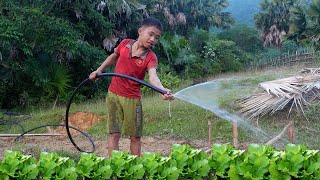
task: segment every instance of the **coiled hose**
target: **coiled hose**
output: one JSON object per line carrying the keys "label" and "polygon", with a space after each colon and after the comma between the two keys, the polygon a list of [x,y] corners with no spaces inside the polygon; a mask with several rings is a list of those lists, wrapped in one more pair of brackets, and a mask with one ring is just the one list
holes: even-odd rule
{"label": "coiled hose", "polygon": [[[91,153],[95,151],[95,146],[91,138],[86,134],[77,129],[75,130],[77,130],[87,137],[90,141],[92,145],[92,151],[85,151],[80,148],[74,141],[70,132],[70,128],[76,129],[73,127],[69,126],[69,119],[68,121],[69,114],[69,110],[73,99],[76,94],[86,83],[91,81],[88,77],[87,79],[80,83],[71,95],[69,100],[67,104],[65,116],[65,126],[67,133],[68,137],[73,145],[81,152],[86,152]],[[115,73],[102,73],[98,75],[97,74],[97,78],[101,78],[109,76],[115,76],[128,79],[139,83],[152,89],[162,94],[166,94],[166,91],[163,90],[159,88],[149,84],[144,81],[141,80],[127,75]]]}
{"label": "coiled hose", "polygon": [[[79,84],[76,88],[72,93],[70,97],[66,107],[65,120],[65,124],[49,124],[41,126],[25,131],[21,125],[17,122],[13,121],[10,123],[18,124],[22,129],[23,133],[14,140],[16,141],[20,140],[24,135],[34,130],[50,126],[56,127],[61,126],[66,128],[67,134],[69,139],[74,146],[81,152],[93,153],[95,150],[95,145],[93,141],[88,134],[85,133],[79,129],[72,126],[69,126],[69,122],[68,120],[70,107],[72,103],[72,101],[77,92],[87,83],[91,81],[89,78],[87,78]],[[92,145],[92,151],[85,151],[80,148],[74,141],[70,132],[70,128],[75,130],[79,132],[83,135],[89,140]],[[140,84],[144,85],[162,94],[166,93],[167,92],[163,90],[147,83],[146,82],[136,78],[127,75],[115,73],[103,73],[98,75],[97,74],[97,78],[101,78],[109,76],[115,76],[125,78],[139,83]],[[9,124],[1,124],[0,122],[0,125],[11,125]]]}

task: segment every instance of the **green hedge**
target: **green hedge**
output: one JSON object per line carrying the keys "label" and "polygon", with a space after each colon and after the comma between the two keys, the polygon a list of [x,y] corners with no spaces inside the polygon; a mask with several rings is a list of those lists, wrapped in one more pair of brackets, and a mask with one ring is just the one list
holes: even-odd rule
{"label": "green hedge", "polygon": [[214,144],[209,154],[201,150],[193,148],[187,145],[183,145],[173,144],[171,153],[169,157],[165,157],[157,153],[145,152],[142,157],[137,157],[121,151],[114,151],[111,158],[99,157],[94,154],[82,153],[80,159],[77,163],[68,157],[63,157],[55,153],[42,152],[38,160],[30,155],[26,155],[21,152],[7,150],[0,165],[0,179],[105,179],[271,179],[275,180],[296,179],[320,179],[320,158],[318,150],[312,150],[302,145],[287,144],[285,151],[276,150],[270,146],[253,144],[249,145],[247,151],[243,150],[239,150],[227,144]]}

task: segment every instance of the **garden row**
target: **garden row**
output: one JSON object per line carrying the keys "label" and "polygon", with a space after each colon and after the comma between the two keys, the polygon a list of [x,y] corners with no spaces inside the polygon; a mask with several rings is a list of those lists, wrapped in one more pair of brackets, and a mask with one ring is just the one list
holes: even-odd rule
{"label": "garden row", "polygon": [[42,152],[38,159],[18,151],[6,151],[3,159],[0,165],[0,179],[105,179],[274,179],[320,179],[320,156],[317,150],[311,150],[302,145],[288,144],[283,152],[266,145],[250,144],[247,151],[237,149],[227,144],[214,144],[210,154],[198,149],[195,149],[187,145],[182,145],[174,144],[169,157],[165,157],[157,153],[144,153],[142,157],[137,157],[121,151],[114,151],[111,158],[99,157],[94,154],[82,153],[78,162],[76,162],[68,157],[63,157],[55,153]]}

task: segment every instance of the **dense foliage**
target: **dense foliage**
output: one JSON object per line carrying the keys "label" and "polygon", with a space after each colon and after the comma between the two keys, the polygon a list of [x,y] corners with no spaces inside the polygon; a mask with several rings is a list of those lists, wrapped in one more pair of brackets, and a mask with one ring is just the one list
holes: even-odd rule
{"label": "dense foliage", "polygon": [[263,40],[265,47],[270,47],[271,45],[277,47],[281,47],[283,42],[286,38],[291,39],[298,41],[304,40],[315,45],[315,46],[319,46],[319,10],[320,0],[263,0],[260,4],[260,9],[259,13],[255,15],[255,23],[257,28],[261,30],[261,36]]}
{"label": "dense foliage", "polygon": [[68,157],[63,157],[56,153],[52,153],[42,152],[38,160],[31,156],[17,151],[6,151],[4,158],[0,165],[0,179],[75,179],[79,178],[86,179],[170,179],[174,180],[183,179],[320,179],[320,158],[318,150],[311,150],[301,145],[287,144],[285,151],[276,150],[270,146],[253,144],[249,145],[248,151],[239,150],[229,145],[223,144],[213,144],[210,154],[198,149],[195,149],[187,145],[183,145],[173,144],[170,157],[164,157],[158,153],[146,152],[141,158],[121,151],[113,151],[111,158],[107,159],[94,154],[82,153],[79,161],[76,162]]}
{"label": "dense foliage", "polygon": [[[158,18],[164,26],[164,31],[159,43],[154,49],[159,59],[159,75],[165,86],[172,88],[183,78],[197,79],[215,75],[222,72],[233,71],[239,71],[265,51],[262,47],[262,43],[258,36],[260,32],[251,26],[242,25],[232,26],[235,22],[227,8],[230,4],[228,0],[184,1],[164,1],[148,0],[128,1],[124,0],[106,1],[93,0],[89,1],[77,0],[56,0],[34,1],[20,0],[16,1],[2,0],[0,4],[0,98],[0,108],[14,108],[36,106],[41,104],[54,106],[58,103],[65,102],[73,88],[86,78],[91,71],[95,70],[119,42],[125,38],[136,38],[138,24],[144,18],[150,16]],[[320,0],[315,0],[306,6],[295,5],[295,10],[287,11],[291,7],[291,3],[285,5],[288,16],[282,24],[280,22],[276,25],[284,30],[298,43],[306,42],[317,47],[319,39],[317,6]],[[284,4],[272,3],[266,0],[262,2],[271,6],[266,6],[258,17],[256,24],[261,24],[263,34],[274,21],[278,22],[278,15],[272,9]],[[110,79],[99,80],[94,86],[82,88],[80,99],[93,97],[98,92],[104,93]],[[207,31],[213,27],[226,30],[222,32],[214,32]],[[112,67],[106,70],[112,72]],[[296,16],[289,16],[292,12]],[[299,26],[300,22],[306,26]],[[150,92],[144,88],[144,92]],[[268,21],[270,24],[262,23]]]}
{"label": "dense foliage", "polygon": [[[79,21],[73,11],[78,8],[87,9],[91,9],[90,3],[73,3],[62,1],[48,1],[44,3],[35,0],[32,4],[28,1],[1,1],[0,12],[0,42],[1,62],[1,84],[3,93],[1,97],[1,107],[13,107],[21,105],[29,105],[41,101],[51,101],[60,96],[62,97],[67,94],[69,85],[72,85],[71,80],[82,78],[90,71],[90,67],[97,61],[101,60],[105,55],[101,48],[93,46],[102,40],[98,33],[103,34],[111,30],[111,24],[103,20],[103,16],[99,13],[94,11],[86,11],[86,19]],[[88,38],[94,34],[97,38]]]}
{"label": "dense foliage", "polygon": [[320,0],[312,0],[314,1],[310,2],[309,6],[299,6],[297,5],[291,8],[290,11],[291,14],[290,21],[291,22],[289,32],[290,38],[291,38],[299,42],[302,42],[313,45],[318,49],[320,49],[319,41],[320,39]]}

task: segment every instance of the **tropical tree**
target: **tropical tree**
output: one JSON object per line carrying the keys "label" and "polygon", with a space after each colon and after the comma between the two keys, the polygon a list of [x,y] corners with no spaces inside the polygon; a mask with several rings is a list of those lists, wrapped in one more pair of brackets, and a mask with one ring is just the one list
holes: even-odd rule
{"label": "tropical tree", "polygon": [[167,30],[176,32],[181,35],[187,35],[188,32],[191,32],[192,29],[196,27],[200,29],[208,30],[212,27],[215,27],[225,29],[229,28],[234,22],[229,12],[222,12],[227,8],[229,4],[227,0],[179,0],[171,1],[167,0],[155,1],[149,1],[145,0],[141,2],[146,5],[150,15],[154,15],[163,21],[166,26]]}
{"label": "tropical tree", "polygon": [[[55,107],[57,102],[59,98],[67,98],[64,96],[68,95],[70,87],[71,80],[71,76],[67,69],[64,65],[53,62],[48,59],[41,58],[41,61],[33,61],[23,64],[31,71],[27,71],[29,72],[33,82],[34,88],[38,89],[37,91],[38,95],[44,96],[42,99],[49,101],[54,98],[53,108]],[[28,93],[32,96],[31,92]],[[29,100],[24,100],[27,102]],[[50,103],[45,103],[48,104]]]}
{"label": "tropical tree", "polygon": [[109,1],[103,0],[105,1],[99,1],[99,4],[97,5],[97,9],[107,20],[113,24],[112,32],[104,38],[103,43],[104,48],[108,51],[111,52],[118,42],[123,39],[129,36],[131,38],[137,37],[137,28],[142,19],[148,17],[149,15],[146,9],[146,5],[140,3],[140,1],[132,0],[115,0]]}
{"label": "tropical tree", "polygon": [[289,37],[297,41],[297,42],[306,43],[311,43],[319,49],[320,49],[319,41],[320,39],[320,0],[313,0],[309,5],[308,7],[302,6],[294,6],[294,7],[290,9],[290,11],[292,15],[290,19],[290,24]]}
{"label": "tropical tree", "polygon": [[[4,84],[6,88],[3,100],[7,101],[0,104],[10,103],[13,105],[20,104],[19,100],[20,96],[28,94],[28,91],[31,92],[32,78],[29,73],[31,71],[24,65],[30,62],[39,55],[49,54],[54,61],[58,61],[64,58],[67,54],[76,52],[75,44],[73,40],[78,34],[69,29],[69,25],[60,19],[44,15],[42,7],[33,7],[33,4],[27,6],[22,2],[6,1],[2,1],[0,10],[1,14],[0,19],[0,50],[3,54],[1,63],[2,65],[2,73],[1,84]],[[52,34],[53,30],[57,33]],[[24,9],[20,7],[24,5]],[[35,92],[40,92],[36,90]]]}
{"label": "tropical tree", "polygon": [[[8,0],[0,0],[0,66],[1,78],[0,82],[1,86],[0,91],[1,107],[6,108],[18,106],[22,102],[18,98],[33,100],[37,103],[39,99],[54,100],[56,103],[57,97],[61,98],[67,89],[68,85],[73,86],[78,84],[82,80],[87,77],[87,74],[100,65],[107,55],[108,51],[112,52],[117,43],[128,36],[135,38],[137,31],[138,22],[143,18],[148,16],[146,6],[135,0],[116,0],[112,1],[100,0],[93,0],[89,1],[81,0],[33,0],[35,1],[23,0],[14,1]],[[101,87],[105,89],[106,83]],[[72,83],[68,80],[72,77]],[[52,92],[57,92],[54,96]],[[92,93],[85,92],[87,95]],[[33,71],[38,69],[37,73]]]}
{"label": "tropical tree", "polygon": [[[50,93],[44,93],[51,88],[50,92],[55,91],[56,94],[64,93],[68,83],[68,71],[62,69],[70,68],[70,64],[75,62],[87,65],[106,55],[97,48],[91,49],[99,40],[97,35],[93,29],[91,32],[90,28],[100,27],[108,32],[109,23],[105,20],[103,25],[91,17],[102,18],[104,17],[97,12],[86,21],[87,25],[77,18],[76,7],[78,1],[74,1],[73,4],[69,1],[14,1],[6,0],[1,1],[0,12],[0,41],[1,63],[1,84],[6,88],[0,89],[6,93],[1,94],[1,105],[3,108],[21,105],[21,97],[27,97],[34,98],[36,102],[40,102],[35,99],[57,98]],[[52,67],[57,67],[59,63],[64,68],[55,68],[46,76],[46,71],[41,71],[47,67],[41,62],[45,59],[49,61]],[[35,69],[41,74],[33,77]],[[36,69],[30,64],[40,64]],[[42,89],[35,83],[42,82]],[[62,81],[61,77],[62,74],[66,75]],[[49,76],[50,81],[43,80]],[[88,24],[95,24],[99,24],[93,27]],[[81,70],[86,69],[82,65]],[[86,4],[88,9],[90,4]],[[75,68],[74,72],[79,72]],[[101,39],[100,44],[103,44]]]}
{"label": "tropical tree", "polygon": [[231,41],[234,41],[237,45],[238,47],[244,51],[252,53],[256,53],[263,50],[263,48],[259,34],[258,30],[256,28],[246,25],[238,25],[234,26],[230,29],[226,31],[222,32],[217,35],[218,38],[222,40],[223,39]]}
{"label": "tropical tree", "polygon": [[190,45],[187,39],[183,36],[178,35],[174,35],[170,33],[163,33],[159,41],[160,45],[161,45],[161,49],[165,55],[165,59],[161,59],[161,63],[165,63],[166,65],[171,67],[177,74],[183,74],[187,66],[191,63],[195,61],[196,57],[190,50]]}
{"label": "tropical tree", "polygon": [[261,34],[261,39],[262,37],[264,47],[270,47],[268,46],[273,45],[276,47],[281,47],[284,37],[288,32],[289,31],[289,27],[290,9],[294,4],[297,0],[263,0],[260,4],[260,11],[259,13],[255,15],[255,21],[256,27],[262,31]]}
{"label": "tropical tree", "polygon": [[238,49],[235,42],[226,40],[212,40],[206,42],[206,46],[204,47],[203,56],[204,60],[209,61],[211,65],[211,70],[212,68],[216,68],[218,69],[222,72],[233,71],[238,71],[242,69],[243,68],[241,62],[242,60],[243,62],[242,54],[241,50]]}

